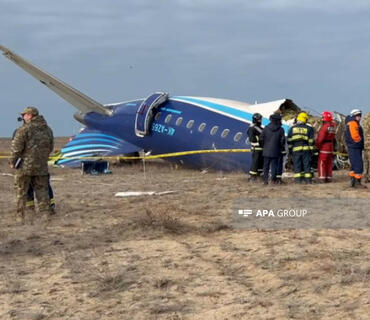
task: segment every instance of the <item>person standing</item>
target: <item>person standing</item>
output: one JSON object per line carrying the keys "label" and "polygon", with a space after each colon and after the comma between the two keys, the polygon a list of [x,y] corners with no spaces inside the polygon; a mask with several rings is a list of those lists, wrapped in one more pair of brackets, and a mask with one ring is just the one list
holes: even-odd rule
{"label": "person standing", "polygon": [[319,150],[318,165],[318,173],[320,181],[324,183],[331,182],[332,180],[332,171],[333,159],[334,145],[336,132],[336,128],[332,113],[328,111],[324,111],[322,114],[322,119],[323,123],[318,133],[315,146]]}
{"label": "person standing", "polygon": [[363,121],[364,139],[364,178],[366,183],[370,182],[370,113],[367,113],[364,117]]}
{"label": "person standing", "polygon": [[253,124],[249,127],[247,132],[248,136],[251,146],[251,153],[252,158],[251,165],[249,173],[250,177],[249,176],[249,181],[254,182],[256,181],[263,171],[263,160],[262,147],[260,143],[260,137],[263,131],[262,127],[262,115],[258,113],[253,113],[252,120]]}
{"label": "person standing", "polygon": [[267,185],[270,171],[271,169],[271,179],[272,183],[278,183],[277,177],[278,167],[278,161],[282,154],[285,149],[285,135],[284,130],[282,127],[281,118],[281,114],[272,114],[270,117],[270,122],[264,129],[261,135],[261,144],[263,148],[264,166],[264,184]]}
{"label": "person standing", "polygon": [[48,190],[48,158],[54,146],[53,137],[53,132],[48,126],[45,120],[39,113],[38,109],[34,107],[28,107],[21,113],[25,123],[17,130],[13,140],[11,148],[10,167],[15,170],[15,180],[17,212],[17,219],[20,218],[22,223],[25,224],[25,209],[27,192],[31,183],[33,186],[40,214],[48,216],[50,213]]}
{"label": "person standing", "polygon": [[364,149],[364,137],[363,130],[360,124],[362,114],[361,110],[357,109],[353,109],[350,114],[346,117],[345,122],[346,123],[345,136],[351,168],[350,174],[350,186],[354,188],[357,187],[363,188],[367,188],[366,186],[361,184],[361,182],[363,171],[363,165],[362,152]]}
{"label": "person standing", "polygon": [[308,116],[306,112],[302,112],[298,114],[296,124],[290,128],[288,135],[288,142],[289,152],[292,156],[292,158],[294,169],[294,179],[295,183],[312,183],[311,162],[313,149],[314,139],[314,131],[313,127],[307,124]]}
{"label": "person standing", "polygon": [[[33,184],[30,184],[27,192],[26,209],[32,210],[33,211],[35,210],[34,191],[32,185]],[[50,183],[50,174],[48,174],[48,191],[50,202],[50,210],[51,214],[55,214],[55,204],[54,193],[52,187]],[[23,121],[23,123],[25,123],[23,117],[19,117],[17,121]],[[13,140],[15,136],[18,129],[16,129],[13,133],[12,140]]]}
{"label": "person standing", "polygon": [[[285,163],[285,158],[287,154],[287,150],[286,139],[285,139],[283,151],[282,151],[280,156],[279,156],[277,164],[277,168],[276,183],[279,184],[284,184],[286,183],[282,180],[282,176]],[[280,115],[281,117],[281,112],[282,111],[278,110],[273,113]]]}

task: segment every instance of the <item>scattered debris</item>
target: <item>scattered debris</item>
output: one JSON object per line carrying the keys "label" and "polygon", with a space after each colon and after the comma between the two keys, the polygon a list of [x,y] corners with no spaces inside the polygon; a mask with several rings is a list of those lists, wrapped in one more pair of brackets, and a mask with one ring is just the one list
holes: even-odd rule
{"label": "scattered debris", "polygon": [[52,181],[65,181],[65,179],[64,178],[52,177],[49,179]]}
{"label": "scattered debris", "polygon": [[178,191],[165,191],[161,192],[149,191],[129,191],[125,192],[118,192],[114,195],[117,197],[128,197],[137,196],[150,195],[148,196],[156,195],[158,196],[168,194],[176,193]]}
{"label": "scattered debris", "polygon": [[104,160],[84,160],[86,161],[81,161],[81,173],[84,174],[98,175],[99,174],[109,174],[113,173],[109,170],[109,162]]}

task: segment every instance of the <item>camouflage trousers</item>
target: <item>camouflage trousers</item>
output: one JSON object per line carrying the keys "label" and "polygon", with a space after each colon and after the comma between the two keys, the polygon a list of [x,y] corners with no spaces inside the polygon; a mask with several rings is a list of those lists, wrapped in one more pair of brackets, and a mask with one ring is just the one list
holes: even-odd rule
{"label": "camouflage trousers", "polygon": [[21,217],[23,224],[25,221],[25,212],[27,197],[27,192],[31,183],[34,190],[37,202],[40,215],[44,214],[49,215],[49,205],[48,182],[48,175],[35,176],[31,176],[27,175],[21,172],[17,172],[15,176],[16,203],[17,211],[17,217]]}
{"label": "camouflage trousers", "polygon": [[364,175],[364,181],[366,182],[370,182],[370,149],[365,149],[363,155],[364,168],[364,172],[363,177]]}

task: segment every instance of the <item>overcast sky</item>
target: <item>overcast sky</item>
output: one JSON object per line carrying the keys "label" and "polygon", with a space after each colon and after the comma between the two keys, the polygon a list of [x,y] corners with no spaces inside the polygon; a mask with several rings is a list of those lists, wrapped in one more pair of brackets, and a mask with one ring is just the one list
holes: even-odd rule
{"label": "overcast sky", "polygon": [[[319,111],[336,110],[346,114],[353,108],[360,108],[365,112],[370,112],[370,67],[370,1],[312,0],[308,1],[296,0],[124,0],[65,0],[61,1],[41,0],[0,0],[0,43],[103,104],[144,97],[155,91],[165,91],[173,95],[187,95],[226,98],[254,103],[289,98],[302,108],[309,108]],[[77,110],[4,57],[0,55],[0,137],[10,136],[17,125],[17,114],[27,105],[37,105],[57,136],[75,134],[80,125],[71,116]]]}

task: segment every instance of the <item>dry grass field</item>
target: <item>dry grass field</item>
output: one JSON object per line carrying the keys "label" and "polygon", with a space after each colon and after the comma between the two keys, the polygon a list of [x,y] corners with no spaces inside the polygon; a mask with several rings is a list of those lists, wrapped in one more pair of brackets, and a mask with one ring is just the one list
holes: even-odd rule
{"label": "dry grass field", "polygon": [[[36,221],[34,225],[19,225],[14,220],[14,197],[12,172],[5,159],[0,161],[0,319],[23,319],[27,320],[56,319],[169,319],[173,320],[192,319],[370,319],[370,235],[368,227],[360,230],[236,230],[231,227],[233,199],[242,197],[277,198],[301,197],[324,198],[370,198],[370,189],[355,191],[349,189],[346,172],[335,172],[333,184],[297,186],[290,184],[279,187],[248,184],[245,175],[238,173],[201,172],[196,170],[177,168],[163,161],[147,162],[144,170],[143,163],[111,168],[114,174],[101,176],[81,175],[81,171],[64,168],[50,168],[58,213],[48,222]],[[113,196],[119,191],[175,191],[169,194],[121,198]],[[0,152],[8,152],[9,139],[0,139]],[[57,148],[66,140],[58,139]]]}

